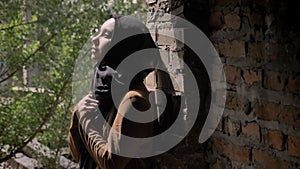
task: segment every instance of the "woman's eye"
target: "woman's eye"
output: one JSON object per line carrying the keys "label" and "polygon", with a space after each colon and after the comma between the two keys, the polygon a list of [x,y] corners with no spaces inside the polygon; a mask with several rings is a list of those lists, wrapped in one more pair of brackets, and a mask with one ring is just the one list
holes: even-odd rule
{"label": "woman's eye", "polygon": [[107,38],[111,38],[112,33],[111,32],[107,32],[103,35]]}

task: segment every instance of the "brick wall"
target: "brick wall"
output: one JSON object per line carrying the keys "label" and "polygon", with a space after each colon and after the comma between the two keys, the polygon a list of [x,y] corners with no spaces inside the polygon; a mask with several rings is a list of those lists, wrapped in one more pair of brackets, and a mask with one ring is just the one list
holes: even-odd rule
{"label": "brick wall", "polygon": [[210,38],[218,51],[224,63],[224,68],[226,75],[228,87],[228,92],[225,112],[217,130],[213,135],[209,142],[208,160],[209,168],[268,168],[272,169],[276,168],[280,169],[287,168],[300,168],[300,70],[299,25],[296,20],[299,20],[299,5],[292,1],[258,0],[253,1],[247,0],[215,0],[210,3],[211,14],[209,20],[209,24],[211,27]]}
{"label": "brick wall", "polygon": [[[265,168],[269,169],[300,168],[300,36],[299,29],[300,10],[297,1],[264,0],[155,0],[147,0],[149,11],[161,11],[175,14],[185,18],[200,28],[210,39],[219,53],[224,66],[227,83],[227,97],[225,111],[218,127],[211,138],[205,144],[199,144],[197,141],[204,119],[197,120],[197,124],[186,138],[177,146],[168,152],[156,157],[160,168],[186,168],[190,169],[203,168],[219,169],[236,168],[249,169]],[[203,80],[208,78],[200,63],[194,62],[194,54],[187,50],[184,54],[185,61],[192,67],[196,76]],[[208,96],[210,94],[205,89],[209,89],[205,80],[200,90]],[[201,108],[200,113],[205,113],[205,108]],[[167,43],[160,46],[168,46]]]}
{"label": "brick wall", "polygon": [[[164,58],[169,58],[167,59],[162,59],[167,61],[166,65],[170,68],[169,70],[173,77],[183,77],[178,81],[184,79],[182,72],[177,70],[182,69],[182,65],[172,62],[172,56],[176,55],[180,57],[184,57],[185,55],[189,55],[190,59],[184,61],[188,62],[188,64],[193,66],[191,68],[197,77],[202,77],[202,79],[198,78],[198,82],[202,84],[200,90],[202,95],[201,104],[204,104],[206,94],[202,94],[208,89],[209,83],[207,75],[205,70],[203,66],[199,67],[199,64],[202,64],[200,60],[196,61],[191,58],[196,56],[192,52],[188,50],[184,50],[184,47],[182,43],[178,43],[178,41],[173,38],[161,36],[160,33],[164,32],[172,36],[173,31],[177,28],[172,22],[167,19],[159,19],[155,24],[150,18],[147,24],[150,30],[155,30],[153,37],[155,39],[158,46],[161,50]],[[167,152],[155,157],[157,164],[157,168],[171,169],[188,168],[208,168],[205,160],[206,151],[205,153],[205,145],[198,144],[198,139],[200,131],[204,122],[205,118],[198,118],[197,124],[195,126],[186,138],[178,145]],[[193,21],[198,22],[199,17],[193,19],[193,13],[189,12],[195,12],[195,10],[187,12],[183,10],[186,6],[191,7],[191,4],[184,3],[184,1],[180,0],[147,0],[150,12],[154,12],[153,15],[155,15],[155,12],[164,12],[182,17],[187,14]],[[188,86],[184,85],[178,87],[177,91],[183,91],[183,90],[187,93],[186,87]],[[179,32],[173,32],[176,33],[182,33],[178,36],[184,36],[185,32],[183,28],[179,27]],[[182,113],[177,118],[182,121],[183,125],[185,123]],[[204,112],[204,106],[201,107],[201,112]],[[186,103],[181,103],[184,108]],[[190,105],[193,101],[187,101]],[[206,14],[206,18],[208,18],[209,14]],[[172,70],[176,70],[173,74]],[[206,80],[204,82],[204,75]],[[204,25],[208,26],[208,23]],[[184,125],[181,127],[184,128]]]}

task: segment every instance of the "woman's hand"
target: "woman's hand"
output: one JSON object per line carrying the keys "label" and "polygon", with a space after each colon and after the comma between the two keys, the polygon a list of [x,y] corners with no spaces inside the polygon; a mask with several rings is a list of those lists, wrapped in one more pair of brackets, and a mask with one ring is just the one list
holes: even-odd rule
{"label": "woman's hand", "polygon": [[91,93],[85,96],[85,97],[81,99],[77,105],[78,111],[81,112],[87,112],[92,111],[96,109],[99,103],[99,101],[94,99]]}

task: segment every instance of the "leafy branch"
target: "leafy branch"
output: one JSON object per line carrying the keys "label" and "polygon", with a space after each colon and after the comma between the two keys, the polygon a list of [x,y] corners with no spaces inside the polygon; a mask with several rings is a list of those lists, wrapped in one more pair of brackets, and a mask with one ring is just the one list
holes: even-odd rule
{"label": "leafy branch", "polygon": [[29,25],[41,22],[42,21],[36,20],[34,21],[25,22],[18,24],[7,27],[3,27],[0,29],[1,31],[5,31],[13,29],[20,26]]}
{"label": "leafy branch", "polygon": [[[9,74],[4,78],[0,80],[0,84],[14,76],[18,71],[22,70],[22,66],[30,59],[34,56],[48,44],[57,34],[58,33],[55,33],[41,45],[32,53],[28,56],[26,57],[22,63],[18,65],[16,69]],[[7,70],[1,74],[0,77],[1,77],[8,73],[8,70]]]}
{"label": "leafy branch", "polygon": [[47,112],[43,119],[41,123],[30,136],[26,139],[25,140],[21,146],[15,148],[15,150],[11,151],[9,154],[4,157],[0,159],[0,163],[1,163],[8,160],[13,157],[25,147],[29,142],[33,140],[38,133],[42,131],[42,127],[48,122],[51,116],[55,111],[60,102],[60,99],[63,95],[66,89],[68,84],[69,84],[71,79],[71,75],[68,77],[67,77],[62,86],[53,103],[52,104],[51,108],[50,108],[49,112]]}

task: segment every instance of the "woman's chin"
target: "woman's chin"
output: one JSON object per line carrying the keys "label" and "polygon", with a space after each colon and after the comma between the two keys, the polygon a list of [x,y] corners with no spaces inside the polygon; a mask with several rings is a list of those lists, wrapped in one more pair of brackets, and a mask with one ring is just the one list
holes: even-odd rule
{"label": "woman's chin", "polygon": [[103,58],[104,57],[92,55],[91,57],[92,61],[97,62],[102,60]]}
{"label": "woman's chin", "polygon": [[96,61],[96,57],[93,55],[92,54],[91,59],[92,61]]}

